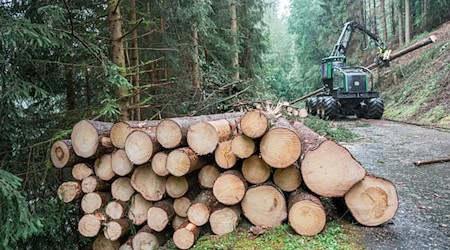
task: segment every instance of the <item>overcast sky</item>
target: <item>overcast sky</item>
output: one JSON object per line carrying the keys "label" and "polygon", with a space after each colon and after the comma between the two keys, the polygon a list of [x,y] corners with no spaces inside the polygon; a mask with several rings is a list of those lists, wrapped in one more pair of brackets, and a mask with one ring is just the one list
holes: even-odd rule
{"label": "overcast sky", "polygon": [[288,14],[289,8],[290,0],[278,0],[278,4],[279,8],[278,11],[278,15],[283,16]]}

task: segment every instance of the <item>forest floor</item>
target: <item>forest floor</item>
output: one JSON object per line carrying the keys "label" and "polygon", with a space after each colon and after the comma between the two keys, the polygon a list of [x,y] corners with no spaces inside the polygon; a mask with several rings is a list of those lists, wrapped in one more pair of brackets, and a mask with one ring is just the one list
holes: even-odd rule
{"label": "forest floor", "polygon": [[413,43],[421,40],[432,35],[436,36],[437,42],[410,53],[392,62],[390,67],[380,70],[378,90],[382,92],[382,95],[385,102],[385,110],[384,117],[389,119],[450,128],[450,22],[447,22],[433,31],[420,34],[414,37]]}
{"label": "forest floor", "polygon": [[335,122],[336,126],[342,126],[361,136],[360,138],[348,143],[343,143],[363,165],[371,173],[389,179],[396,185],[398,192],[400,205],[396,215],[393,220],[379,227],[359,227],[363,235],[363,245],[369,249],[450,249],[450,163],[442,163],[418,167],[413,164],[414,161],[446,157],[450,157],[450,132],[393,122],[381,120],[348,119]]}

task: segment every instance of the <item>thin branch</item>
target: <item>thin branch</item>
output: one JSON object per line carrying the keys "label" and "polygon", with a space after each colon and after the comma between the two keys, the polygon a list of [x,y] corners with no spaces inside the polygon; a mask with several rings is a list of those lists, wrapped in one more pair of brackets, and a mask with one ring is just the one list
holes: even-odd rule
{"label": "thin branch", "polygon": [[[153,33],[154,33],[158,30],[154,29],[150,31],[136,37],[136,39],[138,39],[152,34]],[[127,40],[131,40],[131,38],[127,38],[129,39],[125,39]]]}
{"label": "thin branch", "polygon": [[179,50],[174,48],[129,48],[127,49],[133,50],[137,49],[138,50],[145,50],[160,51],[174,51],[179,52]]}
{"label": "thin branch", "polygon": [[119,39],[120,40],[127,36],[128,35],[136,29],[137,29],[139,25],[143,22],[143,19],[140,19],[140,20],[137,24],[133,26],[133,28],[121,36]]}
{"label": "thin branch", "polygon": [[114,9],[113,13],[116,14],[116,12],[121,2],[121,0],[118,0],[118,1]]}

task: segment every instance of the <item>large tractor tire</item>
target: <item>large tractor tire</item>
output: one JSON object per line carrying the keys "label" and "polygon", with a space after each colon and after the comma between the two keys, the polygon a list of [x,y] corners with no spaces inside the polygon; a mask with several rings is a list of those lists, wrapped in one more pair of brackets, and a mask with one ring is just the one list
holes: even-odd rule
{"label": "large tractor tire", "polygon": [[323,118],[324,117],[324,113],[323,102],[324,97],[317,97],[316,102],[316,114],[319,118]]}
{"label": "large tractor tire", "polygon": [[315,115],[317,114],[317,98],[311,98],[307,100],[306,105],[307,110],[308,114]]}
{"label": "large tractor tire", "polygon": [[367,107],[367,112],[365,116],[366,118],[371,119],[380,119],[382,116],[384,111],[384,107],[383,100],[380,98],[371,98],[367,103],[368,109]]}
{"label": "large tractor tire", "polygon": [[328,120],[333,120],[337,118],[339,111],[339,107],[337,101],[333,97],[329,96],[330,97],[324,97],[322,103],[323,117],[321,118]]}

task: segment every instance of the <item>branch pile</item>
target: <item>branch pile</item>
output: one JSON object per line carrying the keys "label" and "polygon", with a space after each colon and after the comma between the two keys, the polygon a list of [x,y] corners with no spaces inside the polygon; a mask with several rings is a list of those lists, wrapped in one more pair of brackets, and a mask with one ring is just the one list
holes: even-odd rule
{"label": "branch pile", "polygon": [[298,234],[310,236],[320,233],[326,225],[326,211],[319,197],[341,197],[356,220],[364,226],[377,226],[389,220],[395,215],[398,205],[397,191],[390,181],[367,174],[365,170],[346,148],[317,134],[301,123],[273,117],[261,111],[254,110],[244,113],[233,113],[204,116],[173,118],[157,121],[111,123],[83,120],[75,125],[70,139],[59,141],[54,144],[51,151],[51,160],[56,168],[71,168],[73,180],[62,183],[57,192],[60,198],[66,203],[81,199],[80,207],[85,214],[79,219],[78,232],[85,237],[95,237],[93,249],[107,249],[121,244],[121,249],[140,249],[145,246],[156,248],[171,238],[178,248],[187,249],[193,246],[200,234],[210,229],[214,234],[223,235],[235,230],[241,219],[246,219],[256,226],[265,228],[280,226],[286,219]]}

